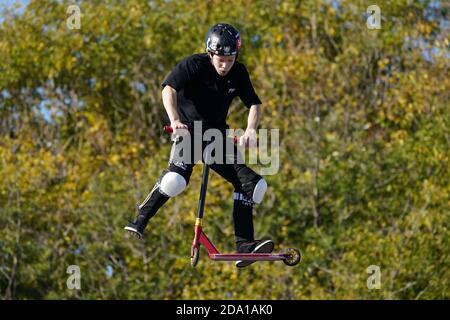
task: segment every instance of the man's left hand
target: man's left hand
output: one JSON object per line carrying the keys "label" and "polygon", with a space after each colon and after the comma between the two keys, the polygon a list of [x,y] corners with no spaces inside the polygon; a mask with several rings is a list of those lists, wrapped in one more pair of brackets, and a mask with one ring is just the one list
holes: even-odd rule
{"label": "man's left hand", "polygon": [[247,146],[251,148],[256,147],[257,145],[257,141],[256,130],[254,129],[247,129],[244,134],[244,135],[240,137],[239,142],[239,146]]}

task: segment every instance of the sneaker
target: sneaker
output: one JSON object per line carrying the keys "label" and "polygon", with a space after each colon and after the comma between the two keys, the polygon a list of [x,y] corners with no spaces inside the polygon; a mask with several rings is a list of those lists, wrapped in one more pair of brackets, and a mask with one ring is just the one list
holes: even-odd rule
{"label": "sneaker", "polygon": [[140,225],[136,224],[133,222],[129,221],[129,222],[124,228],[129,234],[137,238],[137,239],[141,239],[143,236],[144,231],[142,227]]}
{"label": "sneaker", "polygon": [[[240,253],[269,253],[273,252],[274,244],[272,240],[254,240],[256,241],[248,242],[241,242],[237,244],[237,252]],[[240,268],[247,267],[257,261],[254,261],[240,260],[236,262],[236,267]]]}

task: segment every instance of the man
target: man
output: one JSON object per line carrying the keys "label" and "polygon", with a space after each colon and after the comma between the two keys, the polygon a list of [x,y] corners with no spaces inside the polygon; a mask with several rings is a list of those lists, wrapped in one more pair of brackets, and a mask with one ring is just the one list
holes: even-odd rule
{"label": "man", "polygon": [[[219,23],[210,28],[205,39],[206,53],[192,55],[181,61],[163,82],[162,99],[172,128],[177,130],[194,128],[194,122],[201,122],[203,129],[218,129],[225,134],[227,128],[226,119],[230,105],[234,97],[239,96],[246,107],[250,109],[246,130],[239,143],[254,146],[256,139],[256,131],[260,118],[260,100],[255,92],[246,68],[242,63],[236,61],[241,44],[240,33],[230,24]],[[253,205],[261,202],[267,187],[265,180],[244,164],[235,162],[239,155],[235,148],[231,155],[232,161],[214,163],[209,166],[234,186],[234,197],[233,216],[237,253],[271,253],[275,244],[270,240],[254,240]],[[180,151],[180,140],[176,138],[172,149],[168,167],[162,174],[151,192],[139,207],[139,211],[135,221],[129,223],[124,229],[141,239],[148,221],[169,198],[177,195],[185,189],[189,181],[193,167],[199,159],[188,160],[175,157]],[[237,267],[246,267],[254,261],[236,261]],[[191,134],[195,140],[198,136]],[[205,144],[201,145],[204,150]]]}

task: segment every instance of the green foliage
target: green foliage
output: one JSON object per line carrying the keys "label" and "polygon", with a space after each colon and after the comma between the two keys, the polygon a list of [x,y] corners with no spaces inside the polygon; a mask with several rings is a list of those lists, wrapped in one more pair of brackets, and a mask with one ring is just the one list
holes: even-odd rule
{"label": "green foliage", "polygon": [[[438,16],[428,1],[381,1],[382,30],[369,30],[366,26],[366,3],[362,1],[78,1],[82,14],[80,31],[66,27],[66,1],[33,0],[21,15],[6,11],[0,26],[0,263],[0,297],[7,299],[449,299],[449,290],[450,134],[448,34],[438,19],[448,19],[448,9],[440,8]],[[150,222],[145,239],[139,243],[126,237],[122,229],[166,166],[170,148],[169,140],[160,131],[167,119],[161,101],[160,82],[181,58],[203,50],[203,37],[209,26],[224,20],[240,28],[244,47],[239,59],[246,63],[263,105],[262,128],[280,128],[280,172],[266,177],[270,188],[263,203],[255,208],[256,237],[267,236],[275,240],[278,249],[291,246],[301,248],[305,261],[293,269],[278,263],[256,263],[249,269],[237,270],[232,263],[215,263],[207,259],[203,250],[197,269],[190,268],[189,257],[200,179],[200,165],[195,168],[187,191],[170,200]],[[206,231],[222,251],[233,251],[232,188],[212,173],[207,202]],[[244,129],[248,114],[237,99],[230,111],[230,126]],[[366,285],[369,265],[381,267],[381,290],[369,290]],[[81,290],[68,290],[66,283],[70,264],[81,268]],[[427,58],[423,50],[434,53]]]}

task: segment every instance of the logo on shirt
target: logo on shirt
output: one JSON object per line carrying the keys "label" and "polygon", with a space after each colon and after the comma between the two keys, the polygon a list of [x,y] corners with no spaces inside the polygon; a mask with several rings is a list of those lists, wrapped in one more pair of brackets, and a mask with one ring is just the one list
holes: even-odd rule
{"label": "logo on shirt", "polygon": [[229,88],[228,91],[228,93],[232,93],[237,89],[233,88]]}

